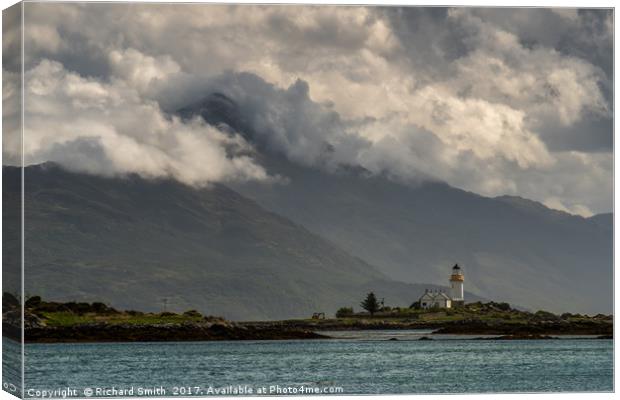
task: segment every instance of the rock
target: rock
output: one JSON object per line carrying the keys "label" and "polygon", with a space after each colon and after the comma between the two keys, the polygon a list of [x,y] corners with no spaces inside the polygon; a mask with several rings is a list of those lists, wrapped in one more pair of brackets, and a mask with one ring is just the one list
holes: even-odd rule
{"label": "rock", "polygon": [[554,339],[556,338],[546,335],[541,335],[535,334],[527,335],[520,334],[522,335],[506,335],[494,338],[490,338],[493,340],[531,340]]}
{"label": "rock", "polygon": [[[20,329],[22,325],[21,320],[22,316],[21,309],[13,309],[4,313],[3,316],[3,323],[7,324]],[[25,310],[24,315],[24,329],[35,328],[39,328],[45,326],[44,322],[39,317],[27,310]]]}
{"label": "rock", "polygon": [[422,342],[422,340],[426,341],[431,340],[435,340],[431,338],[426,336],[424,336],[420,338],[417,340],[421,340]]}

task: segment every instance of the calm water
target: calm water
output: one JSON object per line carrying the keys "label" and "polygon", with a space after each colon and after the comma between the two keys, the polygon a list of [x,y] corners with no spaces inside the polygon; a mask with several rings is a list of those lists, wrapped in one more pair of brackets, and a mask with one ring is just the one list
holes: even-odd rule
{"label": "calm water", "polygon": [[[301,385],[307,390],[342,390],[342,394],[502,392],[563,391],[613,391],[613,341],[580,339],[525,341],[477,341],[456,339],[425,341],[410,340],[429,333],[419,332],[409,333],[400,331],[369,334],[340,333],[341,339],[318,341],[219,342],[163,343],[73,344],[26,344],[26,389],[31,389],[30,396],[41,397],[41,392],[34,391],[68,388],[75,389],[82,398],[84,389],[100,387],[122,389],[134,388],[134,396],[139,388],[163,387],[168,397],[184,389],[185,394],[213,394],[216,389],[242,386],[247,394],[250,387],[254,395],[261,386],[273,390],[298,390]],[[19,346],[5,339],[4,346]],[[399,336],[399,342],[384,339]]]}

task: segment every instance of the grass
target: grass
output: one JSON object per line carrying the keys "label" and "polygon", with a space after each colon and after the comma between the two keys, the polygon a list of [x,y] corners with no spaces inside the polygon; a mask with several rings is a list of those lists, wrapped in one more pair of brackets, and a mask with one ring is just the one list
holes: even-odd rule
{"label": "grass", "polygon": [[178,314],[172,315],[147,314],[137,315],[130,315],[125,313],[108,315],[101,315],[93,313],[77,314],[69,312],[46,312],[41,314],[48,326],[69,326],[88,323],[103,322],[111,324],[134,324],[138,325],[143,324],[177,324],[187,322],[198,322],[204,319],[200,316],[187,316]]}

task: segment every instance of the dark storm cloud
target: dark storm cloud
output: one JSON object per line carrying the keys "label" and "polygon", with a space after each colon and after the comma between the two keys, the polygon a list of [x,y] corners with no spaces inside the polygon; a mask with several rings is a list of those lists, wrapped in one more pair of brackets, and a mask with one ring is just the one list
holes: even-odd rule
{"label": "dark storm cloud", "polygon": [[475,11],[481,17],[518,36],[524,45],[533,46],[540,45],[556,49],[566,55],[575,56],[588,60],[605,71],[606,75],[611,79],[613,71],[613,53],[610,51],[613,39],[612,28],[613,10],[596,10],[563,8],[553,9],[525,8],[510,9],[481,9]]}
{"label": "dark storm cloud", "polygon": [[451,23],[448,17],[449,8],[439,7],[432,8],[406,7],[392,7],[380,9],[389,19],[394,32],[404,46],[404,54],[414,66],[421,69],[426,73],[432,76],[437,74],[441,75],[450,73],[452,69],[451,62],[467,54],[469,50],[466,41],[468,34],[465,28],[457,24]]}

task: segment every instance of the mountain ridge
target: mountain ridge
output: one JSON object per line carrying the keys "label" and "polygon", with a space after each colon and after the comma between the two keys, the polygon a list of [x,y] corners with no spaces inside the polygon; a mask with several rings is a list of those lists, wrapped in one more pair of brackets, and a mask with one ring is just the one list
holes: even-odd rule
{"label": "mountain ridge", "polygon": [[[226,121],[258,148],[256,159],[269,173],[286,177],[287,185],[266,185],[254,182],[230,185],[237,191],[255,200],[265,208],[283,215],[374,265],[391,278],[405,282],[422,281],[438,283],[444,280],[442,266],[456,262],[464,264],[468,289],[480,296],[512,302],[532,309],[543,308],[558,312],[575,311],[586,313],[610,312],[612,308],[612,224],[604,217],[585,218],[549,208],[538,202],[511,196],[487,197],[450,186],[442,182],[418,182],[407,185],[379,175],[366,174],[353,167],[343,166],[335,171],[324,168],[304,166],[289,161],[285,155],[263,145],[248,122],[242,118],[236,121]],[[221,92],[215,102],[227,97],[225,104],[217,103],[227,111],[221,114],[213,110],[207,113],[202,112],[207,101],[201,101],[201,109],[189,105],[182,110],[183,117],[200,116],[209,124],[216,114],[219,123],[234,115],[243,116],[243,109],[232,99]]]}

